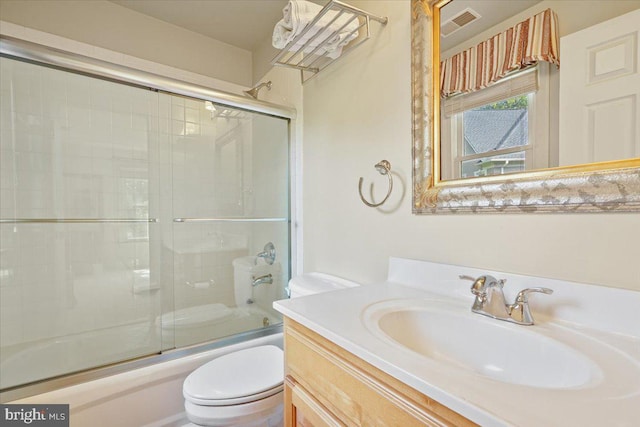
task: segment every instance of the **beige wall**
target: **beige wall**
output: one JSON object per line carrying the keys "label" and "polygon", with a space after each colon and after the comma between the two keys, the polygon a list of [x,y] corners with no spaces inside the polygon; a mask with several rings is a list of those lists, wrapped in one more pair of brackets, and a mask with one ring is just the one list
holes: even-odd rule
{"label": "beige wall", "polygon": [[252,86],[252,63],[251,52],[235,47],[133,11],[104,0],[82,0],[72,1],[56,0],[38,1],[16,0],[0,0],[0,20],[9,22],[119,52],[139,58],[179,68],[206,76],[228,81],[245,86]]}
{"label": "beige wall", "polygon": [[[271,60],[278,54],[279,50],[273,47],[271,39],[270,38],[263,41],[260,45],[256,47],[252,53],[253,73],[254,84],[257,84],[262,76],[270,72],[273,68],[280,69],[283,67],[271,67]],[[289,70],[292,72],[296,70]]]}
{"label": "beige wall", "polygon": [[[356,1],[354,5],[389,17],[389,24],[381,30],[373,23],[375,37],[304,85],[304,149],[303,164],[304,269],[323,271],[368,283],[386,278],[388,257],[398,256],[577,281],[640,290],[640,214],[526,214],[416,216],[411,214],[411,131],[410,64],[410,20],[408,0]],[[359,199],[357,191],[358,178],[364,175],[366,183],[374,182],[377,190],[382,194],[387,183],[372,167],[383,158],[388,159],[396,172],[394,194],[383,210],[368,208]]]}

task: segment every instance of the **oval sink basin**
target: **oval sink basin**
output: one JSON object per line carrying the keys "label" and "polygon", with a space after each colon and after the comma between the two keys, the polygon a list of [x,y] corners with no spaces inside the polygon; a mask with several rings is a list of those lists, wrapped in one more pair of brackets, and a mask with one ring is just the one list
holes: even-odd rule
{"label": "oval sink basin", "polygon": [[457,369],[463,369],[497,381],[534,387],[557,389],[579,387],[598,377],[599,369],[589,358],[558,341],[535,331],[541,327],[517,325],[471,313],[469,308],[456,305],[448,306],[440,301],[417,302],[413,301],[387,301],[370,306],[363,314],[364,324],[378,337],[399,345],[421,356]]}

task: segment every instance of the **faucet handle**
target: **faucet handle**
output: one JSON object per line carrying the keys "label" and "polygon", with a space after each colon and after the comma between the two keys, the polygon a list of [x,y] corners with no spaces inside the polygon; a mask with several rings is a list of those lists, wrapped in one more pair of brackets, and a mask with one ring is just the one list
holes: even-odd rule
{"label": "faucet handle", "polygon": [[517,303],[527,303],[528,301],[528,294],[533,292],[537,292],[547,294],[552,294],[553,290],[548,288],[540,287],[537,287],[533,288],[526,288],[520,291],[517,295],[515,301]]}
{"label": "faucet handle", "polygon": [[523,325],[534,325],[534,320],[531,313],[528,301],[528,293],[537,292],[548,294],[552,294],[553,290],[548,288],[538,287],[534,288],[525,288],[518,293],[513,304],[508,307],[509,314],[513,322]]}
{"label": "faucet handle", "polygon": [[276,250],[274,245],[271,241],[264,245],[264,250],[256,255],[256,257],[261,258],[259,257],[263,258],[268,265],[273,265],[276,257]]}
{"label": "faucet handle", "polygon": [[459,278],[463,280],[469,280],[474,282],[471,287],[471,291],[474,295],[479,296],[486,296],[486,288],[493,285],[496,285],[502,288],[507,279],[503,279],[499,280],[492,276],[488,275],[484,275],[477,278],[472,277],[467,275],[460,275]]}
{"label": "faucet handle", "polygon": [[467,275],[459,275],[460,280],[468,280],[473,282],[471,288],[471,292],[478,297],[483,297],[487,295],[484,289],[484,276],[477,278]]}

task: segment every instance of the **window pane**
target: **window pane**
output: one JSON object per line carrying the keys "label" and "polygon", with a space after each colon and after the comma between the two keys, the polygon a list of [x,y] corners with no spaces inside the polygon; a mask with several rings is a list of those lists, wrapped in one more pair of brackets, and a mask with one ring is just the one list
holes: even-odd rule
{"label": "window pane", "polygon": [[505,174],[519,172],[525,170],[525,151],[514,153],[502,154],[476,159],[462,161],[462,177],[465,178]]}
{"label": "window pane", "polygon": [[463,130],[464,134],[463,145],[463,155],[470,155],[506,149],[519,146],[528,145],[528,95],[522,95],[469,110],[463,113]]}

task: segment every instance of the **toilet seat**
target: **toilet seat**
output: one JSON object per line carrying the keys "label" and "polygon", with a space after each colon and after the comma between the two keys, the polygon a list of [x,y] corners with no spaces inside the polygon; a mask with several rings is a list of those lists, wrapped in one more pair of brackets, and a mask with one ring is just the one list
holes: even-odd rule
{"label": "toilet seat", "polygon": [[185,400],[195,405],[204,406],[231,406],[250,403],[270,397],[283,391],[284,385],[282,384],[271,389],[263,392],[235,398],[231,399],[206,399],[194,397],[183,392]]}
{"label": "toilet seat", "polygon": [[272,345],[253,347],[230,353],[208,362],[191,373],[184,382],[183,393],[185,400],[196,405],[211,406],[222,406],[237,405],[264,399],[279,393],[283,390],[284,366],[284,359],[282,349]]}

